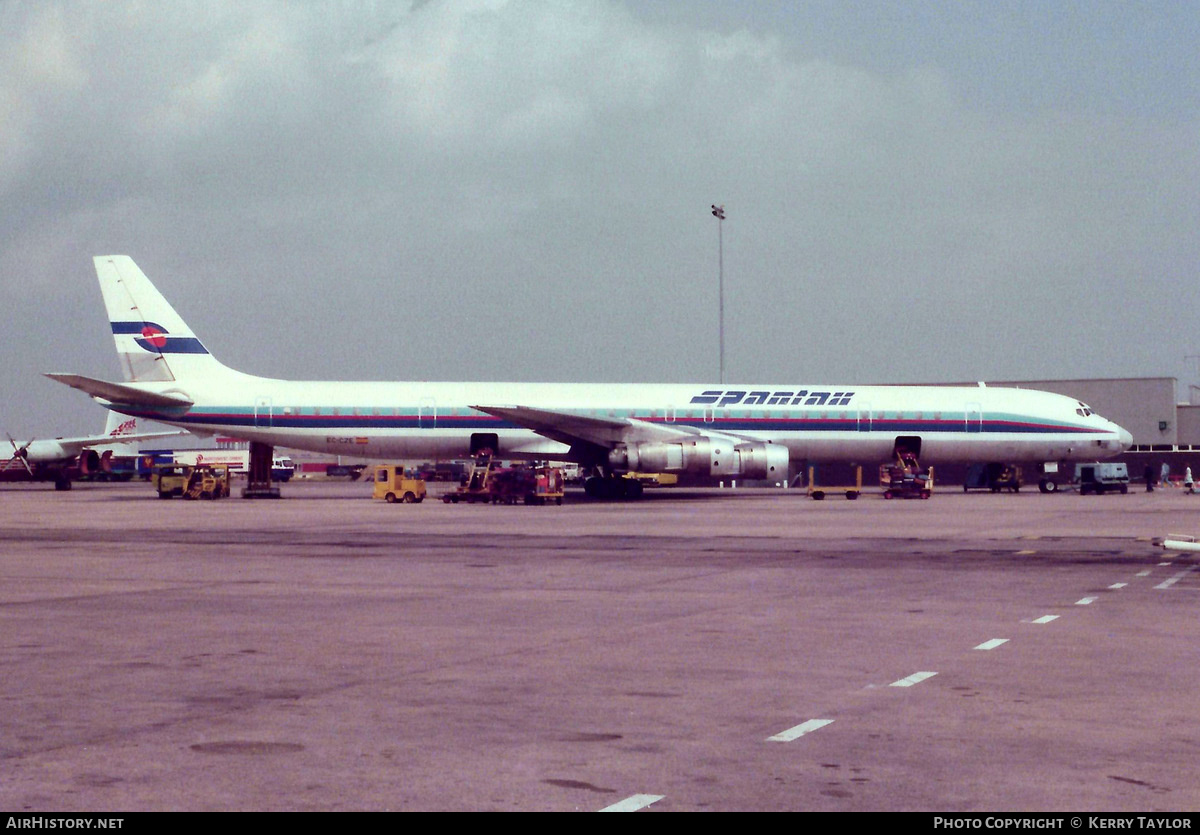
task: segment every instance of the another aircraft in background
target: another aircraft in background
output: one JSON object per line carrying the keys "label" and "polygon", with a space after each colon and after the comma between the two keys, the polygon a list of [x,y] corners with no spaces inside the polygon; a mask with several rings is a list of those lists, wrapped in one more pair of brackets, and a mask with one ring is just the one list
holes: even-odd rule
{"label": "another aircraft in background", "polygon": [[125,381],[120,384],[74,374],[51,373],[47,376],[83,391],[108,408],[203,433],[224,433],[262,444],[380,459],[454,459],[488,449],[505,458],[570,461],[591,467],[597,474],[587,481],[589,494],[611,496],[638,489],[634,480],[616,478],[624,472],[683,472],[711,477],[786,480],[791,462],[842,461],[872,463],[894,459],[899,449],[930,462],[1051,462],[1100,459],[1121,453],[1133,442],[1130,433],[1073,398],[1035,390],[985,387],[814,385],[683,385],[285,381],[247,375],[220,364],[130,258],[113,255],[94,259]]}
{"label": "another aircraft in background", "polygon": [[150,433],[137,433],[137,418],[109,411],[104,434],[74,438],[32,439],[21,445],[10,436],[9,441],[14,454],[9,460],[0,462],[0,481],[54,481],[56,490],[69,490],[73,479],[106,472],[116,447],[149,440],[188,434],[174,430]]}

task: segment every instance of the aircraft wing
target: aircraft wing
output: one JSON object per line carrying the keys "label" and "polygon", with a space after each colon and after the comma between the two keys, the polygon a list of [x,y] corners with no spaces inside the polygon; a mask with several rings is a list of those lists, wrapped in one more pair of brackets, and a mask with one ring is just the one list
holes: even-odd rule
{"label": "aircraft wing", "polygon": [[106,435],[84,436],[73,438],[55,438],[53,442],[65,447],[76,447],[75,454],[85,448],[113,445],[145,441],[191,434],[182,430],[172,430],[149,433],[140,433],[120,435]]}
{"label": "aircraft wing", "polygon": [[167,409],[185,410],[193,405],[193,401],[181,395],[156,393],[129,385],[109,382],[76,374],[46,373],[45,376],[69,386],[83,391],[96,399],[115,406],[125,406],[138,408]]}
{"label": "aircraft wing", "polygon": [[129,434],[116,436],[108,435],[87,436],[81,437],[32,440],[16,449],[17,455],[31,463],[51,463],[72,459],[80,455],[83,450],[97,447],[140,442],[189,434],[186,432],[176,430],[150,433]]}
{"label": "aircraft wing", "polygon": [[529,429],[544,437],[569,445],[574,445],[581,442],[609,449],[621,443],[630,444],[653,442],[667,442],[702,433],[692,427],[663,425],[630,418],[596,416],[576,412],[540,409],[521,406],[496,406],[476,405],[471,408],[496,416]]}

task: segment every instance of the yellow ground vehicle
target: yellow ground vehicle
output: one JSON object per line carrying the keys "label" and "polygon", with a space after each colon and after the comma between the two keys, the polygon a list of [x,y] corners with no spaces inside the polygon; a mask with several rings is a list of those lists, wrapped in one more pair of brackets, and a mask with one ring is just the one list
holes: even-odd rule
{"label": "yellow ground vehicle", "polygon": [[661,487],[676,486],[678,483],[678,475],[673,473],[651,473],[629,472],[624,475],[624,478],[635,480],[641,483],[643,487]]}
{"label": "yellow ground vehicle", "polygon": [[389,503],[401,501],[405,503],[419,503],[426,497],[426,484],[423,479],[407,477],[402,466],[387,465],[375,467],[374,476],[374,498],[384,500]]}
{"label": "yellow ground vehicle", "polygon": [[202,499],[206,500],[226,497],[230,495],[230,473],[227,464],[193,466],[179,465],[168,465],[155,470],[154,483],[160,499],[167,499],[178,496],[188,499]]}
{"label": "yellow ground vehicle", "polygon": [[489,450],[483,450],[476,454],[474,461],[466,477],[466,481],[457,489],[442,496],[443,502],[450,503],[467,502],[472,503],[476,502],[495,503],[496,495],[494,491],[493,464],[493,456]]}
{"label": "yellow ground vehicle", "polygon": [[922,470],[914,453],[899,448],[896,452],[896,458],[891,462],[880,466],[880,485],[883,489],[884,499],[901,498],[929,499],[932,493],[934,481],[932,467]]}

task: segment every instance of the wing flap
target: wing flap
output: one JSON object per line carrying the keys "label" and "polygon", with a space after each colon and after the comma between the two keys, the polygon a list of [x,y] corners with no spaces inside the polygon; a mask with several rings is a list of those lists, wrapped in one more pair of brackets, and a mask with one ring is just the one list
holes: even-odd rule
{"label": "wing flap", "polygon": [[522,406],[498,406],[476,405],[471,408],[496,416],[531,430],[547,438],[570,445],[582,442],[610,449],[621,443],[663,442],[697,434],[693,428],[668,426],[630,418],[606,417],[566,411],[541,409]]}

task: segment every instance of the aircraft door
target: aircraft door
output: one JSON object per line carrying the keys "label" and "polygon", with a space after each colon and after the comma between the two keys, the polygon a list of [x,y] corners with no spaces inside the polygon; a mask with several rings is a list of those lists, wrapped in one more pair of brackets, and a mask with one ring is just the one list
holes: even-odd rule
{"label": "aircraft door", "polygon": [[863,432],[868,432],[872,431],[871,403],[860,404],[860,408],[858,414],[858,431]]}
{"label": "aircraft door", "polygon": [[966,432],[970,434],[979,433],[982,431],[982,412],[980,403],[967,403],[965,413],[965,426]]}
{"label": "aircraft door", "polygon": [[418,407],[418,426],[422,429],[429,429],[436,428],[437,420],[437,414],[436,403],[434,399],[429,397],[425,397],[420,400]]}
{"label": "aircraft door", "polygon": [[273,426],[273,402],[271,398],[267,397],[259,397],[255,399],[254,427],[269,428]]}
{"label": "aircraft door", "polygon": [[499,452],[499,442],[497,433],[471,433],[469,441],[469,451],[471,456],[474,457],[482,452],[489,451],[494,454]]}

